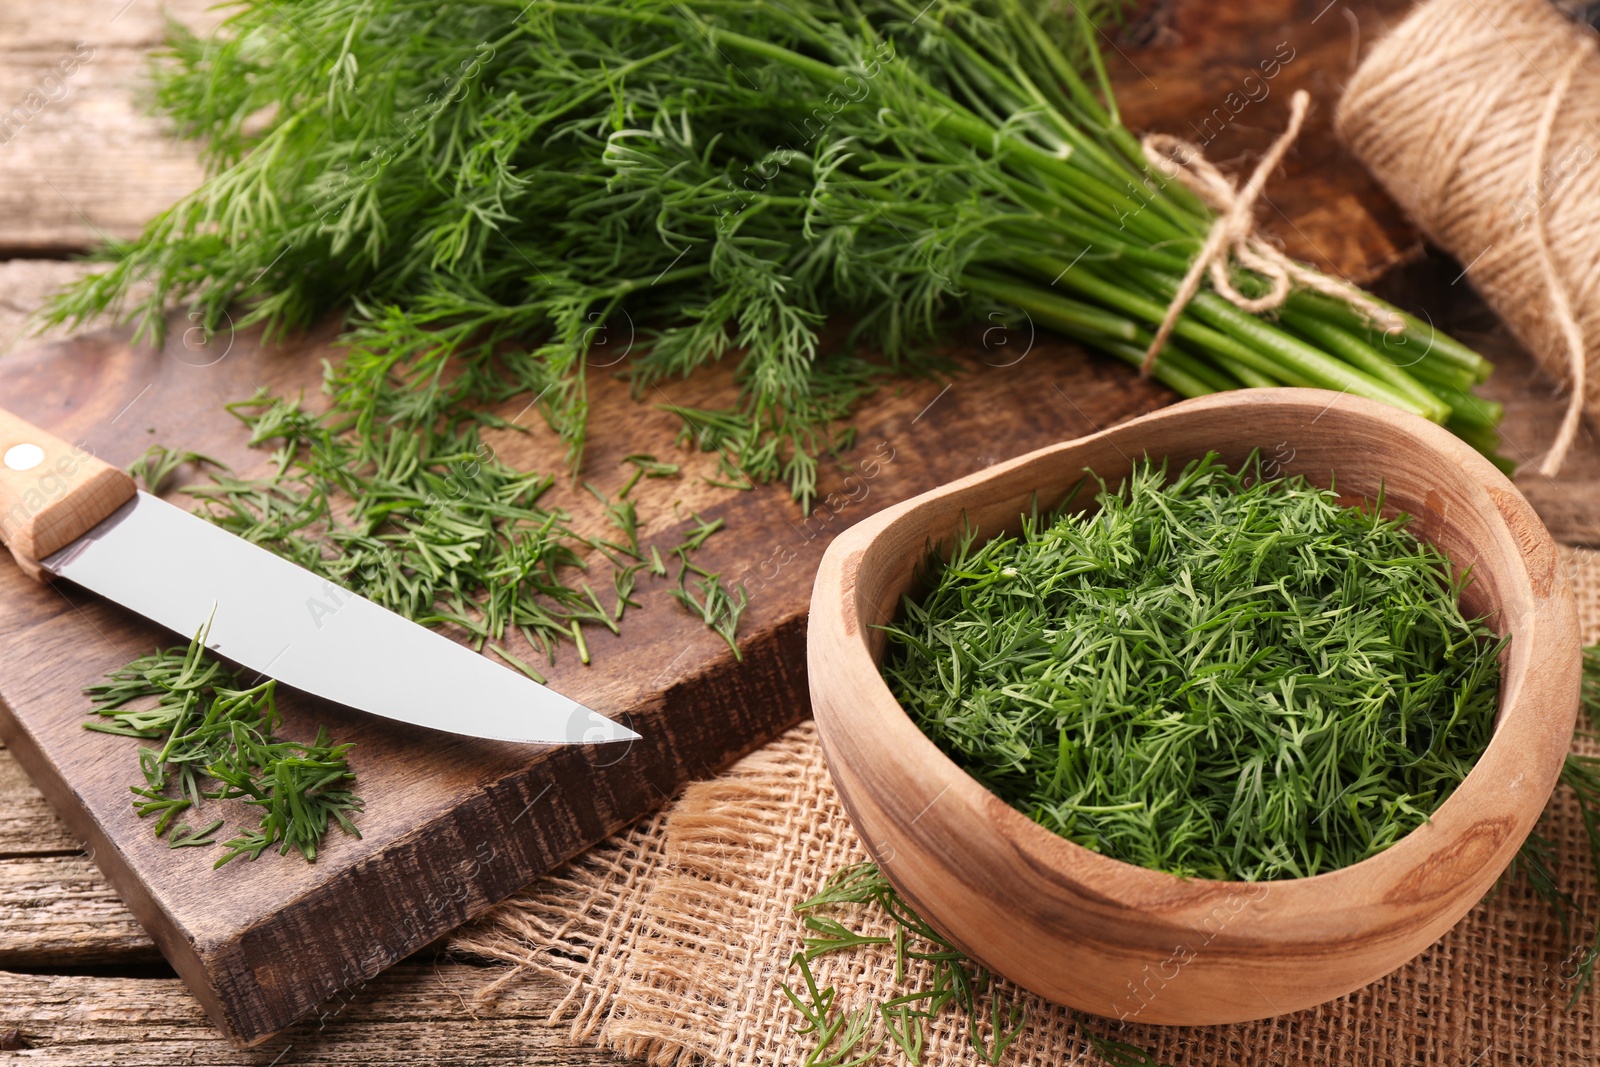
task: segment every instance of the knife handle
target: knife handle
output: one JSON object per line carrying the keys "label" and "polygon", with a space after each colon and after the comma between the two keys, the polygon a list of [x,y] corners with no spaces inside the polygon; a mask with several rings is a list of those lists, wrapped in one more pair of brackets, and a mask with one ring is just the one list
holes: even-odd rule
{"label": "knife handle", "polygon": [[100,460],[80,446],[74,446],[0,408],[0,537],[28,575],[43,581],[44,575],[37,562],[71,543],[106,518],[135,495],[137,487],[127,473]]}

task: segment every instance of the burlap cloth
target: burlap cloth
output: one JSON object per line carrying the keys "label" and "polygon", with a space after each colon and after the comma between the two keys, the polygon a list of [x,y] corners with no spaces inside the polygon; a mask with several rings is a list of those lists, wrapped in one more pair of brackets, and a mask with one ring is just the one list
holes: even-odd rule
{"label": "burlap cloth", "polygon": [[[803,935],[792,905],[812,895],[830,873],[866,857],[837,801],[809,721],[710,781],[689,785],[674,804],[543,879],[451,939],[453,950],[513,965],[484,995],[492,996],[532,969],[557,977],[569,992],[550,1015],[576,1038],[658,1065],[734,1067],[803,1064],[812,1041],[791,1031],[798,1017],[777,987],[799,981],[788,965]],[[1520,881],[1503,885],[1422,956],[1373,985],[1314,1009],[1253,1023],[1201,1028],[1170,1028],[1085,1017],[1095,1033],[1140,1046],[1173,1065],[1534,1065],[1552,1067],[1600,1064],[1599,994],[1591,991],[1569,1011],[1571,948],[1549,908]],[[1075,1013],[1021,993],[1029,1022],[1002,1062],[1025,1067],[1102,1063],[1078,1032]],[[820,982],[838,986],[841,1006],[870,1006],[917,987],[892,982],[892,951],[885,946],[823,956],[814,964]],[[1577,806],[1561,789],[1540,829],[1559,847],[1558,877],[1590,922],[1600,908]],[[1577,596],[1585,643],[1600,640],[1600,552],[1562,550]],[[930,1028],[925,1065],[977,1064],[961,1014],[950,1009]],[[903,1065],[905,1056],[890,1043],[875,1062]]]}

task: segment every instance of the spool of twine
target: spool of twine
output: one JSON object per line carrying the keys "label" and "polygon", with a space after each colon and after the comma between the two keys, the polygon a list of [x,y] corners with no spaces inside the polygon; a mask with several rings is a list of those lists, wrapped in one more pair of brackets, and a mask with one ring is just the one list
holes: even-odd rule
{"label": "spool of twine", "polygon": [[1470,282],[1550,375],[1570,392],[1569,408],[1539,469],[1547,475],[1556,473],[1577,432],[1581,410],[1600,419],[1600,174],[1600,51],[1594,31],[1567,20],[1549,0],[1426,0],[1372,50],[1348,85],[1335,119],[1337,132],[1428,236],[1460,261]]}

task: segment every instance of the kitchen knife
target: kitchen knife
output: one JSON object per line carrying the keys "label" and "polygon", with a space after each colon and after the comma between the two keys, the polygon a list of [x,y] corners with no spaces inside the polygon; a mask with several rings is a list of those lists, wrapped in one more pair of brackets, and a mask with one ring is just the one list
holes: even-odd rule
{"label": "kitchen knife", "polygon": [[283,683],[361,710],[420,726],[483,738],[546,744],[589,743],[631,740],[639,735],[572,700],[162,500],[137,490],[128,474],[0,409],[0,537],[24,570],[36,579],[64,578],[188,637],[208,626],[205,645],[221,655]]}

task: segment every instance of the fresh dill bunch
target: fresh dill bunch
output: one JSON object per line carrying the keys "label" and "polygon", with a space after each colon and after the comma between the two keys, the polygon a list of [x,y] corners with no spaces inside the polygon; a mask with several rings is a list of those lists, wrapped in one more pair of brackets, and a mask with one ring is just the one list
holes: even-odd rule
{"label": "fresh dill bunch", "polygon": [[223,821],[215,821],[199,831],[173,821],[181,813],[202,807],[206,801],[238,799],[260,811],[260,823],[226,842],[216,868],[242,856],[254,859],[276,845],[282,855],[294,850],[312,862],[333,824],[359,838],[353,817],[362,811],[363,801],[350,790],[355,778],[347,759],[351,744],[332,744],[321,727],[312,743],[280,739],[274,680],[248,688],[204,650],[203,631],[185,648],[171,648],[138,659],[87,689],[95,718],[85,724],[87,729],[160,742],[138,749],[144,784],[130,787],[139,817],[157,816],[155,836],[167,835],[172,848],[209,846]]}
{"label": "fresh dill bunch", "polygon": [[[1153,171],[1120,117],[1096,45],[1096,24],[1121,10],[1118,0],[1063,5],[1050,0],[649,0],[429,3],[422,0],[245,0],[211,39],[179,35],[157,71],[157,108],[202,146],[210,177],[129,242],[101,250],[108,267],[66,290],[47,313],[54,324],[125,309],[147,334],[160,334],[171,305],[189,304],[207,326],[264,324],[278,334],[342,311],[348,349],[328,380],[336,404],[367,435],[390,425],[427,433],[453,410],[527,390],[580,463],[587,426],[586,382],[596,335],[630,321],[644,334],[638,352],[618,367],[647,401],[660,381],[732,358],[743,398],[714,431],[732,466],[754,481],[781,479],[808,505],[821,458],[842,446],[851,408],[874,380],[853,353],[872,353],[880,371],[926,368],[945,319],[1004,307],[1135,364],[1213,220],[1194,195]],[[1261,384],[1317,385],[1378,399],[1446,424],[1490,450],[1499,410],[1467,393],[1489,370],[1477,354],[1408,317],[1401,333],[1422,356],[1396,367],[1381,336],[1345,305],[1297,292],[1273,321],[1247,314],[1206,290],[1185,311],[1152,373],[1185,396]],[[821,328],[835,317],[853,326],[844,344],[825,343]],[[1266,281],[1241,267],[1236,286],[1257,293]],[[135,282],[149,282],[151,295],[126,309]],[[681,411],[693,436],[711,422]]]}
{"label": "fresh dill bunch", "polygon": [[1427,819],[1465,777],[1490,740],[1498,694],[1500,643],[1483,621],[1464,617],[1448,559],[1378,510],[1348,508],[1301,477],[1268,478],[1258,452],[1234,471],[1209,454],[1170,476],[1165,463],[1144,459],[1118,489],[1102,484],[1093,509],[1025,516],[1020,534],[985,540],[969,529],[946,564],[934,560],[928,595],[904,602],[900,618],[889,627],[884,673],[895,695],[924,732],[979,781],[1050,830],[1117,859],[1183,876],[1249,880],[1308,876],[1353,864],[1388,847]]}

